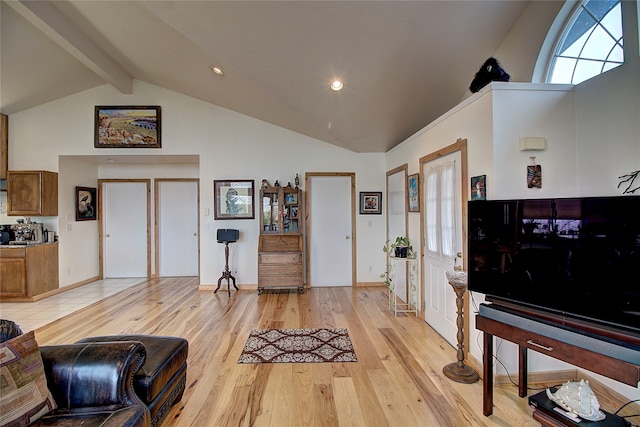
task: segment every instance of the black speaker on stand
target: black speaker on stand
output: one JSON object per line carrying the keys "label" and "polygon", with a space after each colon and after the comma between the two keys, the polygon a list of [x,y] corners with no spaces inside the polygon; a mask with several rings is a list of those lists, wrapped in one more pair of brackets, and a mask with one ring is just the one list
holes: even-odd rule
{"label": "black speaker on stand", "polygon": [[230,280],[231,280],[235,289],[238,290],[235,277],[231,273],[228,262],[229,256],[229,243],[233,243],[237,241],[239,237],[239,231],[235,229],[217,229],[217,243],[225,243],[225,268],[221,276],[218,280],[218,284],[216,289],[214,292],[215,294],[219,290],[222,282],[225,278],[227,281],[228,292],[229,298],[231,295],[230,286]]}

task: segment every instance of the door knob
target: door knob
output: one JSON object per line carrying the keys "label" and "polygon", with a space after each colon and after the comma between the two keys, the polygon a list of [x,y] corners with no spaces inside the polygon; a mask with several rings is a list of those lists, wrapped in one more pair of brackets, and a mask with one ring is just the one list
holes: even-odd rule
{"label": "door knob", "polygon": [[196,236],[197,236],[197,233],[194,232],[193,235]]}
{"label": "door knob", "polygon": [[347,235],[346,237],[345,235],[345,240],[349,240],[350,238],[351,237]]}
{"label": "door knob", "polygon": [[108,238],[111,237],[110,234],[106,234],[107,239]]}

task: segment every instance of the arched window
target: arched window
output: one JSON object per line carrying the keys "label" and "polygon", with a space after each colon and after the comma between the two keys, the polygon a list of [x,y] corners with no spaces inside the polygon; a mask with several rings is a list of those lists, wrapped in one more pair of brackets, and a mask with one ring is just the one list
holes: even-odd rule
{"label": "arched window", "polygon": [[555,50],[548,71],[546,81],[550,83],[568,83],[577,84],[618,66],[624,62],[622,20],[621,4],[619,0],[583,0],[565,24],[564,29],[556,42]]}

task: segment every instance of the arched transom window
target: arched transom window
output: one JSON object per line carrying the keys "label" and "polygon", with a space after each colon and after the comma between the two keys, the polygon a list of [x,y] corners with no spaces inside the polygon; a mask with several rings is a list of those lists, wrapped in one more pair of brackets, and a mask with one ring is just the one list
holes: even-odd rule
{"label": "arched transom window", "polygon": [[577,84],[618,66],[624,62],[622,20],[620,0],[585,0],[577,7],[575,12],[567,22],[563,31],[557,42],[554,54],[548,71],[547,82],[552,83],[568,83]]}

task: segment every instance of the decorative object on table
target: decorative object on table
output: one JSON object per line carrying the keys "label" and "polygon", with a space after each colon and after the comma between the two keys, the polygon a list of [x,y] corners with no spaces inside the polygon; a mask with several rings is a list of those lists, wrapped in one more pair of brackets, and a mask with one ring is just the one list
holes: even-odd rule
{"label": "decorative object on table", "polygon": [[420,212],[419,199],[420,201],[419,192],[419,174],[416,173],[408,176],[407,180],[408,202],[408,212]]}
{"label": "decorative object on table", "polygon": [[471,178],[471,200],[486,200],[486,175],[476,176]]}
{"label": "decorative object on table", "polygon": [[535,163],[535,156],[530,157],[532,165],[527,166],[527,188],[541,188],[542,185],[541,166]]}
{"label": "decorative object on table", "polygon": [[347,330],[343,328],[317,328],[313,329],[253,329],[250,334],[237,363],[306,363],[329,362],[356,362],[357,358]]}
{"label": "decorative object on table", "polygon": [[510,79],[510,75],[503,69],[495,58],[489,57],[484,63],[475,76],[471,83],[469,88],[472,93],[475,93],[479,91],[488,84],[493,81],[501,81],[508,82]]}
{"label": "decorative object on table", "polygon": [[161,108],[157,106],[95,106],[95,123],[94,148],[161,148]]}
{"label": "decorative object on table", "polygon": [[228,292],[229,298],[231,295],[230,284],[230,280],[231,280],[235,289],[238,290],[235,277],[231,273],[229,266],[229,243],[234,243],[238,240],[239,236],[239,231],[235,229],[217,229],[217,243],[224,243],[225,247],[225,268],[221,276],[218,280],[218,284],[214,292],[215,294],[220,288],[222,281],[226,279],[227,283]]}
{"label": "decorative object on table", "polygon": [[[469,384],[477,382],[480,376],[469,366],[464,361],[464,318],[463,313],[464,299],[464,295],[467,289],[467,273],[457,269],[452,271],[446,271],[447,280],[452,287],[456,295],[457,318],[456,323],[458,329],[457,338],[457,362],[451,363],[447,365],[443,368],[443,372],[447,378],[457,382]],[[461,253],[457,256],[461,257]]]}
{"label": "decorative object on table", "polygon": [[640,185],[633,187],[635,182],[640,176],[640,170],[637,170],[618,177],[620,181],[617,187],[619,188],[624,183],[628,183],[627,187],[624,190],[622,194],[632,194],[639,190],[640,190]]}
{"label": "decorative object on table", "polygon": [[254,204],[254,180],[214,180],[214,216],[216,220],[233,219],[255,219]]}
{"label": "decorative object on table", "polygon": [[75,213],[76,221],[95,220],[97,219],[97,205],[96,188],[86,187],[75,187],[76,199],[76,204]]}
{"label": "decorative object on table", "polygon": [[360,205],[359,214],[382,214],[382,192],[360,192]]}
{"label": "decorative object on table", "polygon": [[605,419],[605,414],[600,410],[600,406],[598,401],[588,382],[583,379],[578,382],[569,381],[564,383],[558,390],[552,393],[548,387],[546,391],[548,398],[565,410],[586,420],[593,421],[600,421]]}

